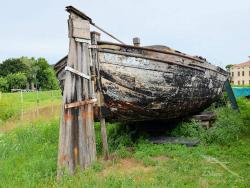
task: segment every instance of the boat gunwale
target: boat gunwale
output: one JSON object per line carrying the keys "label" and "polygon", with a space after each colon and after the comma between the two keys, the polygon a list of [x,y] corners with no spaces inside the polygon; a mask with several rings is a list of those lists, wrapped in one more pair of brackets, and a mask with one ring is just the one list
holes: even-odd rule
{"label": "boat gunwale", "polygon": [[[100,49],[99,47],[98,51],[101,52],[115,54],[127,56],[133,57],[146,59],[154,61],[162,62],[164,63],[173,64],[181,66],[188,68],[194,69],[200,71],[204,71],[206,70],[202,70],[205,69],[210,70],[215,72],[219,74],[221,74],[225,76],[229,76],[225,73],[221,72],[217,70],[202,66],[196,65],[192,66],[179,63],[175,62],[169,61],[164,60],[150,57],[147,57],[142,55],[126,52],[122,52],[114,50],[108,49]],[[202,67],[203,69],[201,69]]]}
{"label": "boat gunwale", "polygon": [[162,50],[158,49],[151,48],[149,47],[133,46],[134,45],[121,44],[105,41],[98,41],[98,45],[106,44],[110,45],[114,45],[122,47],[132,48],[137,49],[146,50],[154,52],[158,52],[160,53],[174,55],[186,58],[192,60],[197,61],[201,63],[207,63],[211,64],[205,60],[204,60],[197,58],[191,56],[181,52],[167,51]]}

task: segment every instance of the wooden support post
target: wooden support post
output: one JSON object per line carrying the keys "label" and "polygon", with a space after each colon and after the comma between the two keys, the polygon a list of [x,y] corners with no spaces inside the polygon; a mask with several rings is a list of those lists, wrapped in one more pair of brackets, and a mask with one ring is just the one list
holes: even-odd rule
{"label": "wooden support post", "polygon": [[106,126],[105,122],[105,118],[103,117],[102,116],[101,111],[100,113],[100,120],[101,132],[102,138],[103,150],[104,160],[108,160],[109,158],[108,144],[107,139]]}
{"label": "wooden support post", "polygon": [[23,109],[23,93],[21,88],[20,92],[21,96],[21,120],[23,120],[23,112],[24,114]]}
{"label": "wooden support post", "polygon": [[[91,77],[90,67],[91,63],[91,52],[89,48],[90,42],[90,26],[89,21],[84,18],[78,13],[69,8],[66,9],[70,14],[68,24],[69,22],[69,39],[70,41],[68,57],[67,66],[70,67],[66,72],[65,82],[63,96],[63,102],[62,115],[60,129],[58,159],[58,177],[62,176],[65,170],[72,175],[78,165],[83,170],[96,160],[96,148],[94,127],[93,104],[88,102],[84,103],[81,101],[92,101],[93,89],[92,81],[80,75],[87,75]],[[71,104],[70,108],[65,108],[66,104]],[[74,105],[80,103],[82,105]],[[69,71],[74,70],[76,71]],[[75,74],[80,73],[82,74]]]}
{"label": "wooden support post", "polygon": [[[95,88],[97,95],[99,112],[99,116],[100,122],[102,139],[103,151],[103,155],[105,160],[108,160],[109,158],[108,146],[106,129],[105,118],[102,113],[102,112],[101,108],[104,106],[104,102],[102,93],[101,82],[99,64],[98,53],[98,49],[94,48],[92,48],[92,52],[93,66],[92,71],[93,69],[93,73],[95,76]],[[100,40],[100,34],[96,32],[91,32],[91,44],[94,46],[96,46],[98,41]]]}

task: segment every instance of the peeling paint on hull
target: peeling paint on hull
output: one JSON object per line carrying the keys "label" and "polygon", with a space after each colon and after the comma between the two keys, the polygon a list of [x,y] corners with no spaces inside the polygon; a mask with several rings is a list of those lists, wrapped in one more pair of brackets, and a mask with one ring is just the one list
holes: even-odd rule
{"label": "peeling paint on hull", "polygon": [[[225,81],[225,77],[208,70],[202,71],[180,67],[180,66],[165,64],[166,69],[159,69],[161,63],[154,61],[137,58],[129,57],[113,54],[107,54],[103,53],[104,60],[101,64],[101,73],[105,106],[109,111],[109,112],[106,118],[112,120],[140,121],[158,119],[170,119],[188,115],[202,110],[207,107],[217,99],[220,95]],[[149,67],[155,67],[154,71]]]}
{"label": "peeling paint on hull", "polygon": [[168,51],[164,52],[151,50],[146,48],[137,48],[132,46],[118,45],[107,43],[102,43],[98,45],[99,50],[100,72],[105,105],[105,118],[109,121],[139,121],[159,119],[171,119],[186,116],[203,110],[210,105],[220,97],[225,82],[227,78],[227,73],[223,70],[207,62],[203,59],[198,59],[185,54]]}

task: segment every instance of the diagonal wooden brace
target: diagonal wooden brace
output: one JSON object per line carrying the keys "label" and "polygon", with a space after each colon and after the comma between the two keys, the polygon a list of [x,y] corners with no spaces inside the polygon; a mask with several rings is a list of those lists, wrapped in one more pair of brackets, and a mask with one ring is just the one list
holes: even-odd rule
{"label": "diagonal wooden brace", "polygon": [[86,79],[90,80],[91,77],[83,73],[78,71],[78,70],[71,68],[73,67],[66,66],[65,69],[67,71],[69,71],[82,77]]}

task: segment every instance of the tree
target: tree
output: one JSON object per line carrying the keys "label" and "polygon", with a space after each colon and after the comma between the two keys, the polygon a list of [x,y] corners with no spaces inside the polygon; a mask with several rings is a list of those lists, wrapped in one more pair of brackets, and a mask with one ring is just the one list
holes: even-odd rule
{"label": "tree", "polygon": [[8,83],[9,91],[12,89],[25,89],[25,88],[27,84],[27,78],[24,73],[16,73],[12,74],[8,74],[6,77],[7,83]]}
{"label": "tree", "polygon": [[26,70],[27,72],[28,66],[23,63],[20,59],[21,58],[11,58],[6,60],[1,64],[0,65],[0,76],[4,77],[8,75],[8,74],[21,72],[25,73]]}
{"label": "tree", "polygon": [[7,79],[4,77],[0,77],[0,91],[3,92],[7,92],[8,90],[8,86]]}
{"label": "tree", "polygon": [[228,70],[230,70],[230,68],[234,65],[232,64],[228,64],[228,66],[227,64],[225,68]]}
{"label": "tree", "polygon": [[36,75],[37,83],[38,87],[44,90],[57,89],[59,88],[58,82],[56,78],[54,70],[52,69],[46,60],[47,59],[41,58],[39,58],[36,63],[37,70]]}
{"label": "tree", "polygon": [[34,57],[30,58],[26,57],[21,57],[20,59],[22,63],[24,63],[27,67],[26,71],[25,69],[25,74],[27,78],[27,80],[29,84],[30,89],[34,89],[34,85],[36,80],[35,78],[37,73],[38,67],[36,65],[36,59]]}
{"label": "tree", "polygon": [[[55,73],[51,66],[48,63],[45,58],[38,58],[37,60],[34,58],[22,57],[20,58],[13,58],[5,60],[1,65],[0,63],[0,77],[5,77],[9,75],[10,75],[7,80],[7,84],[9,84],[9,85],[8,89],[17,88],[21,88],[25,87],[21,84],[20,86],[21,80],[21,74],[22,72],[22,77],[23,79],[25,75],[26,81],[25,86],[28,85],[30,89],[33,89],[35,84],[37,87],[37,89],[47,90],[52,89],[58,89],[59,87],[58,82],[56,78]],[[14,76],[18,76],[12,81],[11,82],[10,78],[16,77]],[[15,74],[20,73],[16,75],[12,75],[10,74]],[[18,79],[20,80],[15,80]]]}

